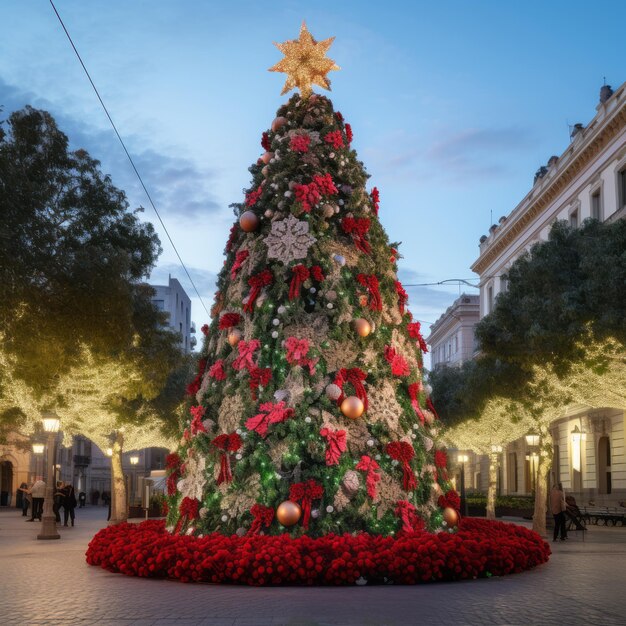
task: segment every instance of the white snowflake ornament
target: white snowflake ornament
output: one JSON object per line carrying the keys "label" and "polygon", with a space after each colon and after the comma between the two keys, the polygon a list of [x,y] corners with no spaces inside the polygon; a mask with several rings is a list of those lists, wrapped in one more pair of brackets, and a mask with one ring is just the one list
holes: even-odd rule
{"label": "white snowflake ornament", "polygon": [[305,258],[310,247],[316,242],[316,238],[309,234],[309,224],[305,221],[301,221],[290,214],[286,219],[273,221],[270,233],[265,237],[264,242],[268,248],[268,259],[277,259],[281,261],[285,264],[293,260]]}

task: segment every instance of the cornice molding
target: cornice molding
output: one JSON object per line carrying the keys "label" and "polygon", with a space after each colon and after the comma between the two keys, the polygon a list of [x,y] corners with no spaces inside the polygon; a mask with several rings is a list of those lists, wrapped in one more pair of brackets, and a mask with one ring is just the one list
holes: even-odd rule
{"label": "cornice molding", "polygon": [[507,231],[490,246],[475,262],[470,269],[480,276],[489,266],[514,240],[570,183],[581,170],[626,127],[626,101],[621,108],[603,128],[598,134],[563,171],[558,174],[554,180],[527,208],[509,227]]}

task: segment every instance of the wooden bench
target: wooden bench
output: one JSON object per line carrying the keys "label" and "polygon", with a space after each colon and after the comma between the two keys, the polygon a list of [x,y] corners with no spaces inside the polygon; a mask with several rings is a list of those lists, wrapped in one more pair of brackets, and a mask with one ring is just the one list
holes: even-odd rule
{"label": "wooden bench", "polygon": [[594,506],[592,507],[584,507],[582,514],[583,519],[590,524],[610,526],[626,526],[626,509],[619,507],[602,507]]}

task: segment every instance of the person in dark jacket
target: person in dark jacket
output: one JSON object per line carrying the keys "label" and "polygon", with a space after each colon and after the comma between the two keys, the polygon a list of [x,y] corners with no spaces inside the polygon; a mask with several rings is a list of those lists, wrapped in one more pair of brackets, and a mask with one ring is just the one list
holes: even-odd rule
{"label": "person in dark jacket", "polygon": [[56,487],[53,498],[53,511],[55,515],[56,522],[59,523],[61,522],[60,511],[61,506],[63,505],[64,493],[62,490],[65,484],[61,481],[56,481]]}
{"label": "person in dark jacket", "polygon": [[21,500],[22,516],[28,516],[28,509],[30,505],[30,496],[28,492],[28,485],[26,482],[22,482],[18,489],[21,493]]}
{"label": "person in dark jacket", "polygon": [[64,526],[68,527],[68,519],[71,519],[71,526],[73,527],[75,523],[75,509],[77,505],[77,502],[73,485],[69,483],[64,485],[63,490]]}

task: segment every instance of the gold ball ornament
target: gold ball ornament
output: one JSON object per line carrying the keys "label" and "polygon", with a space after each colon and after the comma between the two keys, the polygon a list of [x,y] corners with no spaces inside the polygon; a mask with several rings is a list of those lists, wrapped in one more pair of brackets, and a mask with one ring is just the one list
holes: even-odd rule
{"label": "gold ball ornament", "polygon": [[267,151],[260,157],[262,162],[266,165],[270,162],[274,155],[274,153]]}
{"label": "gold ball ornament", "polygon": [[287,500],[281,503],[278,507],[276,512],[276,516],[280,524],[287,527],[295,525],[299,520],[302,514],[302,508],[295,502]]}
{"label": "gold ball ornament", "polygon": [[266,178],[268,177],[269,173],[269,167],[270,166],[266,165],[262,168],[262,175]]}
{"label": "gold ball ornament", "polygon": [[370,334],[372,330],[371,325],[368,320],[363,318],[359,318],[354,321],[355,326],[355,330],[360,337],[366,337]]}
{"label": "gold ball ornament", "polygon": [[274,133],[287,123],[287,118],[280,116],[274,119],[271,125],[271,129]]}
{"label": "gold ball ornament", "polygon": [[361,399],[355,396],[349,396],[343,400],[340,408],[344,416],[345,416],[351,419],[355,419],[360,418],[364,411],[364,404]]}
{"label": "gold ball ornament", "polygon": [[450,507],[446,507],[443,511],[443,518],[446,523],[449,527],[453,527],[458,526],[459,516],[456,510]]}
{"label": "gold ball ornament", "polygon": [[335,212],[334,206],[333,206],[329,204],[325,204],[323,207],[323,214],[325,218],[329,218],[333,216],[334,216]]}
{"label": "gold ball ornament", "polygon": [[424,418],[425,416],[425,421],[429,426],[433,424],[435,422],[435,418],[434,414],[430,411],[426,410],[423,410]]}
{"label": "gold ball ornament", "polygon": [[239,342],[242,336],[242,332],[238,329],[232,329],[228,334],[227,338],[228,342],[232,347],[236,346]]}
{"label": "gold ball ornament", "polygon": [[368,296],[364,295],[360,295],[359,298],[359,305],[363,307],[367,306],[368,302]]}
{"label": "gold ball ornament", "polygon": [[254,212],[250,211],[245,211],[240,217],[239,224],[240,222],[240,226],[244,232],[253,232],[257,230],[259,226],[259,218]]}

